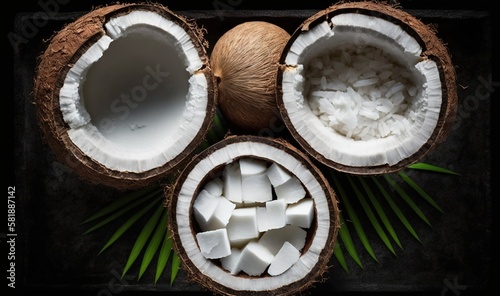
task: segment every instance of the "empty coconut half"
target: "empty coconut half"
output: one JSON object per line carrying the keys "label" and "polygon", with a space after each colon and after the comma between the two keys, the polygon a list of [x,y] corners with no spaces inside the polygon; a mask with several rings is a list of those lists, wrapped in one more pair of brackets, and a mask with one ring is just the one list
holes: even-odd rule
{"label": "empty coconut half", "polygon": [[174,187],[168,190],[169,224],[175,249],[191,279],[213,292],[228,295],[245,294],[294,295],[311,286],[325,272],[332,254],[340,223],[336,196],[327,181],[305,154],[283,140],[256,136],[230,136],[203,151],[192,160],[181,173]]}
{"label": "empty coconut half", "polygon": [[294,137],[307,152],[321,162],[340,171],[356,174],[378,174],[398,171],[419,160],[435,146],[443,141],[455,117],[457,106],[456,80],[454,68],[446,48],[432,29],[408,13],[383,3],[366,1],[336,4],[308,18],[292,36],[281,56],[277,90],[278,105],[284,121]]}
{"label": "empty coconut half", "polygon": [[34,92],[38,120],[45,139],[60,159],[89,181],[122,189],[141,187],[157,180],[177,167],[202,141],[213,120],[216,93],[212,73],[210,69],[202,32],[196,25],[158,4],[117,4],[98,8],[82,16],[66,26],[53,37],[41,58],[37,70]]}

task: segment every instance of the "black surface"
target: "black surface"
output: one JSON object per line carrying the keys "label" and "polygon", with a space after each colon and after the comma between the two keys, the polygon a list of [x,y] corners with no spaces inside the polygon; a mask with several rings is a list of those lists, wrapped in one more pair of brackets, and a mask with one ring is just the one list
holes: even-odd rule
{"label": "black surface", "polygon": [[[459,88],[459,116],[453,132],[438,149],[426,157],[423,161],[458,171],[462,176],[446,176],[411,171],[411,175],[443,208],[446,213],[442,214],[421,203],[433,225],[432,229],[412,217],[421,238],[421,244],[408,235],[401,237],[405,250],[398,250],[396,259],[373,235],[373,246],[379,259],[378,264],[358,248],[366,268],[361,269],[348,259],[350,270],[349,275],[335,264],[327,275],[329,279],[310,290],[312,294],[329,291],[344,295],[356,295],[369,292],[373,293],[404,292],[409,295],[487,295],[486,290],[494,287],[492,257],[493,206],[491,172],[493,150],[491,144],[493,102],[498,95],[498,91],[483,97],[486,89],[498,89],[498,84],[483,84],[483,79],[498,81],[494,66],[496,59],[496,12],[476,1],[474,6],[441,6],[415,1],[402,1],[404,8],[424,21],[435,25],[439,35],[448,46],[457,69]],[[45,291],[59,295],[150,295],[168,292],[201,291],[200,287],[186,281],[185,273],[181,271],[173,286],[169,286],[167,276],[156,286],[152,284],[153,273],[146,274],[139,282],[130,276],[120,280],[114,276],[121,271],[133,241],[133,236],[124,237],[122,242],[99,256],[98,251],[114,229],[108,228],[90,235],[81,235],[85,228],[79,225],[84,219],[121,194],[102,186],[91,186],[75,177],[71,171],[57,161],[48,147],[41,141],[39,131],[33,115],[35,106],[31,102],[32,81],[37,57],[45,48],[47,39],[64,24],[91,8],[91,4],[73,3],[61,5],[58,13],[37,29],[27,43],[15,48],[5,39],[9,56],[13,62],[8,74],[12,80],[4,84],[9,90],[8,121],[8,150],[8,175],[7,186],[16,186],[18,219],[16,254],[16,277],[18,287],[29,288],[31,292]],[[214,8],[215,1],[203,6],[190,6],[188,1],[165,5],[195,19],[208,30],[207,40],[213,45],[219,36],[237,23],[258,19],[276,23],[291,32],[309,15],[327,5],[305,3],[301,6],[287,7],[287,11],[271,10],[243,1],[221,17]],[[41,5],[22,5],[8,18],[11,22],[7,32],[19,32],[22,22],[36,18]],[[463,290],[447,289],[457,283]]]}

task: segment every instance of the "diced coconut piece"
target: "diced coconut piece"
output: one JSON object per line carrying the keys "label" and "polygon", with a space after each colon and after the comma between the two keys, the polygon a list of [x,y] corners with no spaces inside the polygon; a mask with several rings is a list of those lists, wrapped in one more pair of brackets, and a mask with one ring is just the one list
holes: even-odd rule
{"label": "diced coconut piece", "polygon": [[303,229],[297,226],[293,225],[286,225],[282,228],[278,229],[273,229],[266,232],[259,238],[259,243],[264,246],[274,255],[278,253],[283,244],[287,241],[293,245],[297,250],[301,251],[305,245],[307,232]]}
{"label": "diced coconut piece", "polygon": [[268,229],[276,229],[284,227],[286,224],[286,215],[287,203],[283,200],[275,200],[266,202],[267,217],[270,217],[267,220],[267,225]]}
{"label": "diced coconut piece", "polygon": [[226,229],[222,228],[222,229],[213,230],[211,231],[199,232],[196,236],[200,250],[203,256],[208,259],[217,259],[225,257],[231,255],[231,248]]}
{"label": "diced coconut piece", "polygon": [[242,176],[251,175],[261,174],[265,172],[267,169],[267,164],[264,160],[253,158],[241,158],[239,161],[240,171]]}
{"label": "diced coconut piece", "polygon": [[251,241],[244,247],[241,253],[239,262],[238,266],[242,271],[251,276],[258,276],[262,274],[270,264],[273,260],[274,256],[267,248],[255,241]]}
{"label": "diced coconut piece", "polygon": [[272,276],[276,276],[281,274],[287,270],[297,262],[300,257],[300,251],[295,248],[291,243],[285,242],[274,258],[270,265],[268,269],[268,273]]}
{"label": "diced coconut piece", "polygon": [[197,196],[193,205],[193,210],[195,219],[202,230],[209,230],[209,222],[215,211],[219,202],[216,198],[207,191],[203,189]]}
{"label": "diced coconut piece", "polygon": [[241,175],[242,181],[242,197],[244,203],[263,202],[269,201],[273,199],[272,192],[272,186],[266,173],[264,172],[258,174],[252,175]]}
{"label": "diced coconut piece", "polygon": [[257,225],[257,207],[250,207],[248,208],[240,208],[234,209],[230,219],[226,227],[228,235],[230,241],[233,246],[237,245],[243,241],[256,238],[259,236],[259,233]]}
{"label": "diced coconut piece", "polygon": [[223,194],[223,190],[224,184],[221,178],[217,178],[210,180],[204,187],[204,189],[208,191],[211,194],[215,196],[220,196]]}
{"label": "diced coconut piece", "polygon": [[226,165],[223,171],[223,182],[224,184],[223,191],[224,196],[231,201],[240,203],[243,201],[242,196],[242,186],[241,175],[239,166],[239,162],[234,162]]}
{"label": "diced coconut piece", "polygon": [[212,230],[220,228],[225,228],[228,223],[234,209],[235,209],[236,205],[224,197],[222,196],[214,197],[218,202],[217,206],[212,216],[209,221],[209,229],[207,230]]}
{"label": "diced coconut piece", "polygon": [[276,187],[284,183],[290,179],[291,175],[279,165],[276,163],[274,163],[269,166],[266,173],[272,185]]}
{"label": "diced coconut piece", "polygon": [[269,217],[268,219],[267,211],[266,207],[257,207],[257,221],[258,231],[260,232],[264,232],[268,230],[269,229],[268,222]]}
{"label": "diced coconut piece", "polygon": [[301,199],[305,197],[306,192],[303,186],[298,178],[293,175],[289,180],[282,184],[278,186],[274,187],[275,192],[278,199],[282,199],[288,204],[297,202]]}
{"label": "diced coconut piece", "polygon": [[228,256],[221,258],[220,261],[223,268],[229,272],[234,275],[238,274],[241,270],[239,266],[240,257],[241,253],[241,250],[235,247],[231,248],[231,254]]}
{"label": "diced coconut piece", "polygon": [[286,223],[304,228],[310,228],[312,222],[314,217],[314,204],[313,200],[309,198],[305,198],[294,204],[289,205],[286,210]]}

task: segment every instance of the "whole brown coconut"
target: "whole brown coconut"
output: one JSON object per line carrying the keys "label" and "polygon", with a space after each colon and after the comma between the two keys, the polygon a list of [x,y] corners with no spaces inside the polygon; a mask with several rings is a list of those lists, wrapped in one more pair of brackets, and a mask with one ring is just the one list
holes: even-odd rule
{"label": "whole brown coconut", "polygon": [[457,110],[456,74],[449,52],[432,28],[405,11],[382,2],[360,1],[335,4],[311,16],[293,33],[280,58],[280,69],[278,74],[277,99],[283,121],[299,144],[312,156],[324,164],[340,171],[353,174],[368,175],[396,172],[421,159],[444,140],[454,120]]}
{"label": "whole brown coconut", "polygon": [[256,132],[273,124],[280,118],[276,102],[276,75],[278,61],[284,47],[290,36],[285,30],[274,24],[262,21],[249,21],[238,25],[226,32],[216,43],[210,57],[210,61],[218,84],[219,94],[219,105],[224,117],[237,126],[247,132]]}
{"label": "whole brown coconut", "polygon": [[158,181],[177,168],[201,143],[212,122],[215,109],[216,94],[213,75],[210,70],[203,33],[196,25],[159,4],[134,3],[103,6],[91,11],[66,26],[53,37],[40,59],[34,83],[34,93],[37,117],[44,139],[59,159],[73,169],[77,175],[93,183],[102,184],[120,189],[139,188]]}
{"label": "whole brown coconut", "polygon": [[[166,190],[169,212],[168,224],[174,244],[173,246],[190,278],[215,294],[228,295],[298,295],[322,279],[332,256],[340,224],[338,201],[335,193],[322,173],[304,153],[284,140],[268,137],[240,136],[229,136],[201,152],[182,171],[173,187]],[[288,224],[263,230],[259,227],[259,233],[255,233],[259,215],[257,209],[266,209],[270,203],[282,202],[280,195],[267,202],[236,202],[234,188],[241,186],[241,193],[244,197],[249,194],[260,199],[261,194],[255,194],[256,190],[277,185],[274,189],[289,185],[291,180],[296,180],[303,188],[303,199],[289,204],[288,209],[306,200],[315,208],[303,211],[299,215],[311,214],[310,224],[298,226],[290,217]],[[274,260],[292,260],[291,256],[295,258],[279,273],[272,273]],[[220,260],[206,254],[207,240],[201,241],[201,235],[215,236],[208,241],[208,252],[219,253]],[[291,252],[279,252],[288,242],[292,243],[297,249],[294,257]],[[236,232],[238,236],[246,236],[245,242],[233,237],[235,223],[246,230]],[[210,223],[214,222],[213,228],[203,229],[199,217],[207,218]],[[279,167],[286,173],[274,174],[268,172],[274,166]],[[274,181],[273,175],[285,183],[272,182],[264,186],[266,177]],[[260,173],[256,172],[261,163],[269,165],[268,169]],[[236,211],[257,214],[247,215],[242,220]],[[246,173],[253,172],[252,174],[244,174],[242,160],[247,160]],[[228,199],[237,203],[236,207],[227,207]],[[277,215],[259,219],[278,219]],[[230,254],[220,254],[221,251],[226,252],[230,250]],[[253,239],[249,239],[251,233],[256,235]],[[240,169],[242,174],[240,181],[238,176]],[[289,179],[282,179],[285,175]],[[229,245],[225,246],[229,238]],[[237,170],[231,169],[240,166]],[[255,273],[257,267],[260,271]]]}

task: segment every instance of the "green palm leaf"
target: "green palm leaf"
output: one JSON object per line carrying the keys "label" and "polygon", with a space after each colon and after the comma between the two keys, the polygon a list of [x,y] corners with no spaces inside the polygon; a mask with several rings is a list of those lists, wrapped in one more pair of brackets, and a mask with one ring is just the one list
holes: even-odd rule
{"label": "green palm leaf", "polygon": [[344,246],[351,257],[361,268],[364,268],[359,257],[351,237],[349,230],[345,221],[342,214],[340,214],[340,217],[341,227],[339,230],[339,235],[344,245]]}
{"label": "green palm leaf", "polygon": [[117,210],[123,206],[137,199],[145,200],[143,199],[148,197],[145,196],[153,196],[160,193],[160,189],[156,187],[152,188],[151,187],[147,187],[138,190],[132,191],[124,195],[123,196],[107,206],[103,208],[82,222],[81,224],[85,224],[105,216]]}
{"label": "green palm leaf", "polygon": [[381,184],[375,177],[372,177],[372,181],[374,182],[384,198],[398,218],[405,227],[412,235],[414,237],[420,242],[421,242],[419,237],[416,232],[403,213],[399,208],[390,195]]}
{"label": "green palm leaf", "polygon": [[159,253],[157,265],[155,277],[155,284],[158,281],[165,267],[171,252],[173,243],[172,239],[170,237],[170,233],[168,229],[167,230],[163,238],[163,242]]}
{"label": "green palm leaf", "polygon": [[170,285],[172,285],[177,275],[180,268],[180,259],[178,255],[174,252],[172,260],[171,274]]}
{"label": "green palm leaf", "polygon": [[83,233],[85,234],[89,233],[107,224],[123,215],[128,212],[132,209],[137,207],[153,197],[157,196],[161,192],[158,190],[156,190],[136,200],[135,200],[126,206],[116,208],[114,213],[110,212],[110,215],[93,226]]}
{"label": "green palm leaf", "polygon": [[149,210],[161,200],[161,198],[159,198],[152,202],[148,205],[135,214],[130,218],[121,226],[119,227],[107,242],[104,247],[103,247],[99,253],[100,254],[105,250],[111,245],[128,230],[131,226]]}
{"label": "green palm leaf", "polygon": [[379,215],[380,219],[393,239],[400,248],[403,249],[403,248],[399,239],[393,227],[382,206],[373,192],[370,187],[365,180],[365,178],[359,178],[359,180],[367,195],[370,201],[378,215]]}
{"label": "green palm leaf", "polygon": [[352,177],[348,176],[347,178],[357,197],[366,214],[375,230],[381,239],[390,251],[395,255],[396,254],[392,245],[389,239],[379,222],[370,206],[356,184],[354,182]]}
{"label": "green palm leaf", "polygon": [[156,253],[159,246],[166,232],[167,228],[167,211],[162,207],[162,215],[158,222],[159,222],[147,248],[144,254],[139,273],[138,280],[140,279],[146,270],[153,258]]}
{"label": "green palm leaf", "polygon": [[135,261],[144,246],[148,240],[155,227],[156,227],[161,216],[163,210],[165,209],[160,205],[144,226],[137,239],[131,251],[124,269],[122,273],[122,278],[131,266]]}
{"label": "green palm leaf", "polygon": [[339,191],[339,193],[342,202],[346,209],[348,215],[351,220],[360,240],[367,251],[374,260],[378,262],[378,259],[377,259],[364,230],[362,224],[359,219],[354,209],[351,205],[349,198],[346,194],[341,184],[336,175],[332,173],[331,175],[336,186]]}
{"label": "green palm leaf", "polygon": [[434,199],[430,196],[417,184],[406,174],[404,172],[400,172],[399,175],[404,181],[418,193],[429,203],[435,208],[442,213],[444,212]]}
{"label": "green palm leaf", "polygon": [[441,173],[457,175],[461,175],[453,171],[437,166],[424,163],[416,163],[409,166],[407,168],[420,170],[431,171]]}
{"label": "green palm leaf", "polygon": [[341,266],[348,274],[349,272],[348,267],[344,256],[342,250],[338,241],[334,244],[334,249],[333,253]]}
{"label": "green palm leaf", "polygon": [[403,199],[418,216],[427,224],[432,227],[431,223],[429,221],[426,217],[425,215],[410,197],[404,190],[404,189],[399,186],[389,175],[384,175],[384,177],[389,184],[396,190]]}

